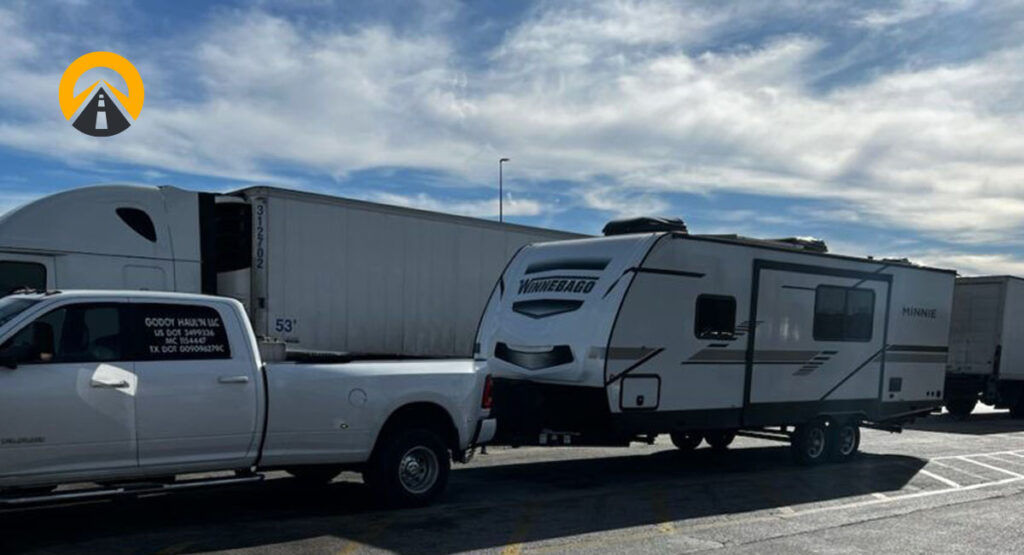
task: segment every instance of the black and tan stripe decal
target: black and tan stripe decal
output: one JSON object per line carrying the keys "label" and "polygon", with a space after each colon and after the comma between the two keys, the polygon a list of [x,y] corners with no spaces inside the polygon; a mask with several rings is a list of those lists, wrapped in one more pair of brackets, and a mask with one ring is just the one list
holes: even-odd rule
{"label": "black and tan stripe decal", "polygon": [[622,360],[634,360],[645,357],[651,352],[660,349],[644,347],[617,347],[605,348],[596,346],[590,348],[588,352],[588,358],[593,359]]}

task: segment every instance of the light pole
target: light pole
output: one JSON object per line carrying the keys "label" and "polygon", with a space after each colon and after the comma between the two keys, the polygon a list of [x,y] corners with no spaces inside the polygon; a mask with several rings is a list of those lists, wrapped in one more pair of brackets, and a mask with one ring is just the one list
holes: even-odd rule
{"label": "light pole", "polygon": [[503,163],[511,161],[509,158],[500,158],[499,161],[499,222],[503,222]]}

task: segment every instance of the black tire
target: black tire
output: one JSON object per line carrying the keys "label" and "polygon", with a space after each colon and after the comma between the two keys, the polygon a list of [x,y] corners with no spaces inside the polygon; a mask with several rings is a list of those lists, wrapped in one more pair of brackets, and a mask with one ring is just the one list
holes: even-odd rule
{"label": "black tire", "polygon": [[829,456],[828,442],[829,434],[827,423],[824,419],[816,419],[797,426],[791,438],[791,451],[796,463],[804,465],[814,465],[819,464],[827,460]]}
{"label": "black tire", "polygon": [[714,450],[724,450],[732,443],[736,436],[736,430],[711,430],[704,433],[704,439]]}
{"label": "black tire", "polygon": [[1024,394],[1017,397],[1016,402],[1009,407],[1009,411],[1011,418],[1018,419],[1024,418]]}
{"label": "black tire", "polygon": [[322,465],[305,466],[295,467],[284,469],[299,482],[304,485],[315,486],[329,484],[341,473],[342,469],[336,466]]}
{"label": "black tire", "polygon": [[390,507],[410,507],[427,505],[436,499],[445,489],[449,475],[451,461],[447,447],[439,434],[429,429],[407,429],[397,431],[382,439],[364,475],[364,479],[384,504]]}
{"label": "black tire", "polygon": [[672,432],[670,435],[672,443],[679,449],[683,451],[693,451],[700,445],[703,440],[702,433],[690,431],[691,432]]}
{"label": "black tire", "polygon": [[828,428],[829,435],[827,443],[829,454],[828,458],[835,462],[845,462],[855,457],[858,451],[860,442],[860,431],[859,422],[853,420],[836,422]]}
{"label": "black tire", "polygon": [[949,413],[956,418],[963,419],[969,416],[974,409],[977,403],[977,398],[967,397],[960,397],[956,398],[951,398],[946,400],[945,404]]}

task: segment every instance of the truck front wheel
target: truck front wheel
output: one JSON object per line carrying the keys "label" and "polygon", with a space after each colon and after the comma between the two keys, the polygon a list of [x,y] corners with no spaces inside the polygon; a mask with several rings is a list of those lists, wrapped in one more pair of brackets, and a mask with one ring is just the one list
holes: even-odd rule
{"label": "truck front wheel", "polygon": [[422,506],[430,503],[442,493],[447,483],[450,470],[450,457],[444,441],[438,434],[428,429],[409,429],[396,432],[382,441],[363,477],[384,503],[390,506]]}

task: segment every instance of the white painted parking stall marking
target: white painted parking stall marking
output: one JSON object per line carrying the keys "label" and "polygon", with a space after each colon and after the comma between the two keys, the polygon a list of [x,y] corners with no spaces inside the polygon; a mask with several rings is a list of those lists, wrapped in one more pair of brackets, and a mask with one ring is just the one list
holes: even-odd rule
{"label": "white painted parking stall marking", "polygon": [[929,464],[940,466],[958,475],[965,475],[969,477],[980,481],[981,482],[986,482],[990,480],[983,476],[961,468],[959,468],[945,462],[932,460]]}
{"label": "white painted parking stall marking", "polygon": [[922,474],[940,482],[950,487],[955,488],[962,488],[961,484],[932,472],[929,471],[922,468],[918,472]]}
{"label": "white painted parking stall marking", "polygon": [[1014,472],[983,462],[975,460],[970,457],[982,457],[987,455],[973,455],[969,456],[964,456],[958,457],[958,459],[992,470],[1007,474],[1016,478],[1017,479],[1024,479],[1024,475]]}

